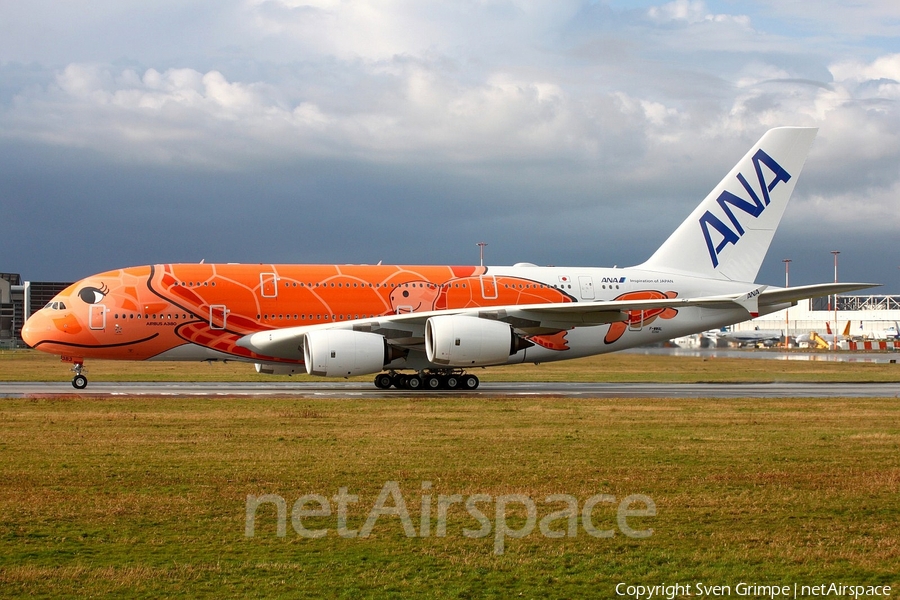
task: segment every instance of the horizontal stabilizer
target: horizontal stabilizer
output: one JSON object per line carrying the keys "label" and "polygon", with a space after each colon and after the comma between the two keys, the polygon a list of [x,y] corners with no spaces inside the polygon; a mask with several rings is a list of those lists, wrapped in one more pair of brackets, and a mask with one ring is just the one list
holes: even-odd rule
{"label": "horizontal stabilizer", "polygon": [[828,283],[786,288],[769,288],[760,295],[759,305],[769,306],[806,299],[821,297],[880,286],[882,284],[866,283]]}

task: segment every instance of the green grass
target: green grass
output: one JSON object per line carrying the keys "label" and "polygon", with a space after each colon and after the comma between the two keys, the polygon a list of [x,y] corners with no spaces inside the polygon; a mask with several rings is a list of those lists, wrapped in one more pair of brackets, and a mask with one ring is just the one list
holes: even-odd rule
{"label": "green grass", "polygon": [[[594,357],[551,363],[493,367],[473,371],[485,381],[549,381],[670,382],[674,383],[709,382],[900,382],[900,364],[820,361],[790,361],[763,359],[684,357],[614,353]],[[133,362],[121,361],[89,360],[85,363],[90,381],[320,381],[324,379],[305,376],[274,376],[257,374],[252,364],[234,362],[224,363]],[[58,357],[31,350],[0,351],[0,381],[69,381],[72,376],[69,365],[60,362]],[[370,382],[373,377],[367,375],[353,380]]]}
{"label": "green grass", "polygon": [[[444,597],[614,597],[615,583],[831,583],[900,583],[900,403],[895,399],[686,399],[437,398],[423,397],[328,400],[301,398],[110,398],[2,399],[0,407],[0,596],[264,597],[378,597],[387,595]],[[330,529],[323,539],[303,539],[288,525],[286,537],[275,535],[275,509],[269,504],[258,511],[255,538],[244,537],[246,495],[279,494],[290,505],[305,493],[331,497],[343,486],[361,499],[349,509],[349,527],[359,528],[386,481],[397,481],[418,528],[423,481],[430,481],[435,506],[438,494],[523,494],[537,501],[540,518],[551,510],[542,501],[548,494],[570,494],[582,502],[596,494],[645,494],[654,500],[658,515],[633,519],[630,524],[655,530],[648,539],[593,538],[580,529],[576,538],[548,539],[536,530],[523,539],[507,539],[503,555],[493,553],[493,538],[468,539],[461,530],[479,526],[463,509],[451,511],[447,537],[405,537],[398,517],[382,516],[369,539],[344,539],[335,534],[335,517],[307,518],[304,524]],[[599,528],[616,528],[615,506],[601,503],[593,514]]]}

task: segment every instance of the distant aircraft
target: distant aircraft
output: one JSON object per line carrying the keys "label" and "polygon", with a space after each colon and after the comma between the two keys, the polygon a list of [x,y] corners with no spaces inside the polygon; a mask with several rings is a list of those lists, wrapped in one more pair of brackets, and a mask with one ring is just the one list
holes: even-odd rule
{"label": "distant aircraft", "polygon": [[834,344],[836,336],[837,341],[850,340],[850,334],[851,322],[848,320],[842,333],[837,336],[834,335],[831,329],[830,324],[826,322],[826,329],[827,333],[823,334],[819,334],[816,332],[811,332],[798,335],[794,341],[798,344],[806,344],[823,348],[827,348]]}
{"label": "distant aircraft", "polygon": [[781,330],[762,330],[758,328],[751,330],[730,331],[726,329],[706,331],[702,333],[703,336],[714,340],[721,340],[732,343],[755,345],[763,344],[768,346],[773,345],[782,341],[783,335]]}
{"label": "distant aircraft", "polygon": [[894,321],[894,325],[886,327],[886,328],[873,332],[874,338],[880,340],[882,339],[892,341],[897,340],[900,336],[900,325],[898,325],[897,321]]}
{"label": "distant aircraft", "polygon": [[[233,360],[255,363],[258,372],[273,374],[305,373],[329,378],[373,374],[378,388],[474,389],[480,381],[469,369],[505,364],[549,362],[611,352],[697,333],[785,309],[803,299],[871,287],[864,283],[820,284],[785,289],[753,283],[783,214],[817,130],[785,127],[769,130],[647,261],[632,268],[539,267],[531,264],[491,267],[457,266],[165,264],[125,268],[91,276],[68,287],[26,322],[21,335],[30,346],[60,356],[74,365],[73,385],[80,390],[87,385],[83,364],[86,358],[170,361]],[[639,233],[638,222],[625,224]]]}
{"label": "distant aircraft", "polygon": [[701,336],[697,334],[692,334],[687,336],[683,336],[669,340],[671,343],[680,348],[689,349],[701,348],[702,344]]}

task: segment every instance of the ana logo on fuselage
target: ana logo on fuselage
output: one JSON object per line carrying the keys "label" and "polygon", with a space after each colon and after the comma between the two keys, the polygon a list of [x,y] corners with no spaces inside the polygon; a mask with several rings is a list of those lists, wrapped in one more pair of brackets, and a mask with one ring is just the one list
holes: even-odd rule
{"label": "ana logo on fuselage", "polygon": [[[759,217],[770,203],[770,193],[780,182],[789,182],[791,175],[760,148],[752,158],[762,196],[761,199],[742,173],[738,173],[737,178],[749,196],[749,200],[737,196],[726,190],[721,193],[716,201],[730,222],[733,228],[708,210],[700,217],[699,223],[704,235],[713,267],[717,267],[719,263],[718,257],[727,244],[736,244],[745,233],[744,229],[730,207],[735,207],[755,218]],[[710,226],[723,236],[718,245],[714,245],[710,231]],[[774,176],[768,183],[762,169],[764,163]]]}

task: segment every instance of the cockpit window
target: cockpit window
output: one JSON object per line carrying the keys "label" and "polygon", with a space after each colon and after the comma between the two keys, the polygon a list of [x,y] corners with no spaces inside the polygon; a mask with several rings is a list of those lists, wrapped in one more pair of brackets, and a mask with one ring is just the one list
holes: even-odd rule
{"label": "cockpit window", "polygon": [[100,288],[90,286],[82,289],[78,292],[78,296],[87,304],[96,304],[101,302],[108,293],[109,289],[105,284],[101,284]]}
{"label": "cockpit window", "polygon": [[53,310],[65,310],[66,306],[63,302],[55,301],[50,301],[42,308]]}

